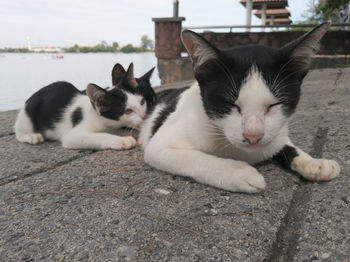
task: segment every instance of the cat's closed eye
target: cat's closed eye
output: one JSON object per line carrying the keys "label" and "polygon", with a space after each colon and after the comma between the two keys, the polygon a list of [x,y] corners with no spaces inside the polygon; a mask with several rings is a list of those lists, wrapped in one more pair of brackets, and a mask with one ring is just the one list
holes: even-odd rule
{"label": "cat's closed eye", "polygon": [[266,112],[267,113],[274,107],[282,104],[282,102],[276,102],[278,103],[271,104],[267,107]]}
{"label": "cat's closed eye", "polygon": [[129,108],[130,109],[126,109],[125,112],[125,114],[129,115],[133,113],[134,111],[133,110]]}
{"label": "cat's closed eye", "polygon": [[142,100],[140,102],[141,105],[144,105],[146,100],[144,99],[146,98],[142,98]]}
{"label": "cat's closed eye", "polygon": [[234,104],[233,105],[237,110],[241,115],[241,109],[238,105]]}
{"label": "cat's closed eye", "polygon": [[226,103],[233,107],[237,109],[238,113],[242,114],[241,113],[241,109],[238,105],[231,101],[227,100],[226,99]]}

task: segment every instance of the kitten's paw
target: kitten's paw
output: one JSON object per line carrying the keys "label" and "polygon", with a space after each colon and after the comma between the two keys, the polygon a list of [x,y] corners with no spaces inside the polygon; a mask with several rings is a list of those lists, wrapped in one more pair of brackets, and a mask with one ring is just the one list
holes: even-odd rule
{"label": "kitten's paw", "polygon": [[307,161],[300,161],[300,159],[296,158],[293,162],[292,164],[294,169],[300,173],[303,177],[311,181],[328,181],[338,176],[340,172],[340,168],[337,162],[333,160],[321,159],[311,159]]}
{"label": "kitten's paw", "polygon": [[44,137],[39,133],[33,133],[31,134],[25,134],[17,137],[17,139],[21,142],[28,143],[34,145],[36,145],[44,142]]}
{"label": "kitten's paw", "polygon": [[131,136],[126,136],[128,137],[119,137],[114,141],[112,142],[111,147],[112,149],[121,150],[129,149],[135,147],[137,143],[135,139]]}

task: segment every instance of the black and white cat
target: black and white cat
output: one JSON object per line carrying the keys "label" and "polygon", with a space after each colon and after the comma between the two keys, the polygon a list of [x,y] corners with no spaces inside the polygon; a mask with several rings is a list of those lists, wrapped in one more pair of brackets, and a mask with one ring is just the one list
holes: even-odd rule
{"label": "black and white cat", "polygon": [[291,142],[288,136],[288,121],[299,101],[301,84],[308,71],[311,58],[316,52],[319,41],[329,28],[329,24],[325,22],[294,41],[279,49],[275,49],[263,46],[242,46],[224,51],[220,51],[203,38],[190,30],[183,30],[181,38],[192,60],[194,73],[197,82],[189,88],[165,91],[158,94],[158,104],[143,123],[138,143],[143,144],[145,161],[152,166],[171,173],[193,178],[199,182],[230,191],[255,193],[263,190],[266,185],[263,177],[255,168],[250,165],[272,157],[311,181],[328,181],[339,175],[340,167],[334,160],[314,159]]}
{"label": "black and white cat", "polygon": [[146,114],[147,108],[151,108],[156,99],[155,94],[150,84],[150,78],[154,69],[153,68],[140,78],[134,78],[133,63],[131,63],[126,72],[120,64],[115,65],[112,71],[113,89],[103,89],[94,84],[90,84],[86,87],[86,91],[80,91],[68,82],[56,82],[44,87],[31,96],[26,102],[24,108],[20,110],[14,127],[16,136],[19,141],[34,144],[42,143],[45,139],[62,141],[62,146],[68,148],[105,149],[109,148],[118,150],[130,148],[136,146],[136,140],[131,136],[124,137],[110,134],[123,127],[139,128]]}

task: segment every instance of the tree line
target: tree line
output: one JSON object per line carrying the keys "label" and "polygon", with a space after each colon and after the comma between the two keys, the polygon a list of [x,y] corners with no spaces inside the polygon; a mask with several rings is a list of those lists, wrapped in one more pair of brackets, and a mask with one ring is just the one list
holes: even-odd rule
{"label": "tree line", "polygon": [[[133,46],[132,44],[128,44],[124,46],[120,47],[117,41],[109,44],[104,40],[100,43],[94,46],[80,46],[77,44],[71,47],[63,48],[63,52],[70,53],[79,53],[102,52],[120,52],[124,53],[143,52],[150,52],[154,50],[153,40],[148,38],[149,37],[145,35],[141,37],[141,46]],[[30,50],[27,48],[4,48],[0,49],[0,53],[22,53],[35,52],[34,50]]]}

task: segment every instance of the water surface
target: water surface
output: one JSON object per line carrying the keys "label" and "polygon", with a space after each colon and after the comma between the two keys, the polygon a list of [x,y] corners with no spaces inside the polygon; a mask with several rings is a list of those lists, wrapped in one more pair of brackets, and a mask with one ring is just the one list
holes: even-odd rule
{"label": "water surface", "polygon": [[[0,88],[1,92],[0,99],[0,111],[15,109],[22,107],[25,101],[35,92],[41,88],[53,82],[63,80],[70,82],[79,89],[84,89],[88,83],[94,83],[103,87],[111,86],[111,71],[115,63],[120,63],[126,69],[130,62],[134,62],[135,77],[139,77],[153,67],[157,63],[154,53],[123,54],[103,53],[93,53],[89,54],[63,54],[64,59],[53,59],[57,55],[45,54],[0,54]],[[158,72],[155,70],[151,79],[152,85],[159,85],[160,81],[158,77]]]}

